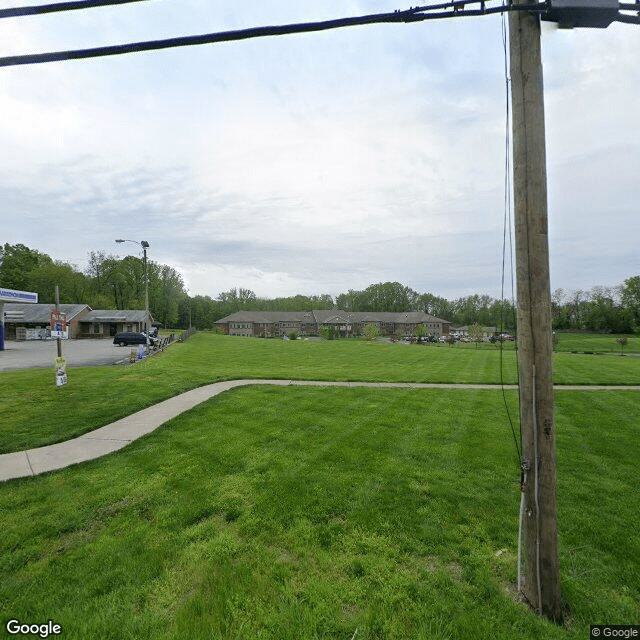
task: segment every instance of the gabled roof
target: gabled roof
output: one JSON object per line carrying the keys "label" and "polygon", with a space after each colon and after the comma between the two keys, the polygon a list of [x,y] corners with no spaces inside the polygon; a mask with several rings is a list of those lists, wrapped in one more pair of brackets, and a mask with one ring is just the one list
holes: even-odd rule
{"label": "gabled roof", "polygon": [[147,315],[145,310],[89,310],[87,314],[82,319],[83,322],[111,322],[115,323],[130,322],[144,322]]}
{"label": "gabled roof", "polygon": [[345,324],[359,322],[383,322],[412,324],[429,323],[438,323],[451,324],[446,320],[440,319],[420,311],[394,312],[350,312],[338,309],[295,312],[297,311],[239,311],[218,320],[215,324],[225,324],[231,322],[247,322],[271,324],[278,322],[311,322],[321,324]]}
{"label": "gabled roof", "polygon": [[[60,304],[60,311],[66,314],[67,322],[76,319],[82,322],[112,322],[116,323],[129,322],[144,322],[146,315],[145,310],[92,310],[87,304]],[[22,323],[29,324],[48,324],[50,320],[50,314],[56,308],[56,304],[5,303],[4,307],[5,311],[18,311],[23,312],[23,319],[16,321],[10,321],[18,324]]]}
{"label": "gabled roof", "polygon": [[[9,321],[18,324],[22,323],[29,324],[49,324],[51,312],[56,309],[56,304],[40,304],[18,303],[5,303],[4,307],[5,311],[18,311],[23,312],[23,318],[18,321]],[[74,319],[81,313],[90,309],[86,304],[61,304],[60,309],[66,316],[68,322]]]}
{"label": "gabled roof", "polygon": [[358,323],[377,322],[401,324],[440,323],[450,324],[449,321],[432,316],[421,311],[393,312],[377,312],[373,311],[363,312],[349,312],[341,310],[331,310],[327,311],[313,311],[319,323],[327,324],[357,322]]}
{"label": "gabled roof", "polygon": [[217,321],[217,323],[240,322],[249,322],[270,324],[280,322],[290,322],[294,321],[315,323],[314,312],[310,311],[239,311]]}

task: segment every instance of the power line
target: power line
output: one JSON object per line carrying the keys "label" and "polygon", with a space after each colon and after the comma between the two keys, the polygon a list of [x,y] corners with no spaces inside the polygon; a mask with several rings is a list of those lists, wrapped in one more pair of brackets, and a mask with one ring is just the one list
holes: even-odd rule
{"label": "power line", "polygon": [[[487,8],[485,0],[455,0],[451,2],[412,8],[407,10],[307,23],[302,23],[274,26],[268,26],[173,38],[83,49],[4,57],[0,58],[0,67],[4,67],[110,56],[187,46],[192,46],[257,38],[329,30],[360,25],[387,23],[408,23],[436,19],[495,14],[510,10],[542,12],[546,11],[546,3],[537,3],[514,6],[502,5]],[[465,5],[481,5],[476,9],[466,9]]]}
{"label": "power line", "polygon": [[62,2],[52,4],[0,9],[0,18],[21,17],[30,16],[63,11],[77,10],[136,2],[147,1],[145,0],[76,0],[72,1]]}
{"label": "power line", "polygon": [[[640,24],[640,11],[635,15],[620,13],[616,10],[635,11],[640,4],[619,3],[617,10],[611,4],[611,0],[587,7],[586,14],[590,14],[590,19],[586,19],[581,6],[575,14],[573,7],[560,0],[548,0],[524,4],[501,3],[497,6],[487,7],[487,3],[494,0],[452,0],[444,3],[414,7],[404,10],[316,22],[260,27],[165,39],[82,49],[4,57],[0,58],[0,67],[14,66],[119,55],[187,46],[201,45],[263,37],[268,37],[329,30],[347,27],[386,23],[408,23],[428,20],[476,16],[518,11],[540,14],[543,19],[561,22],[571,13],[573,19],[564,26],[606,26],[612,21]],[[55,11],[64,11],[137,2],[145,0],[75,0],[47,5],[0,10],[0,17],[33,15]],[[466,5],[479,5],[478,8],[468,9]],[[607,19],[602,23],[603,15]]]}

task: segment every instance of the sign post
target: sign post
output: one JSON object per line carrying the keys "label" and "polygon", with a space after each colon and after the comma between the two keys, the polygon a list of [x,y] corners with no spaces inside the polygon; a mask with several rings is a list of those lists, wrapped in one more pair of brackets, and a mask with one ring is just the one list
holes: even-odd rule
{"label": "sign post", "polygon": [[55,359],[56,381],[56,386],[60,387],[67,383],[66,366],[66,360],[63,356],[62,351],[62,340],[63,335],[66,331],[66,314],[60,311],[59,294],[59,288],[57,284],[55,288],[56,310],[51,312],[51,335],[57,337],[57,358]]}

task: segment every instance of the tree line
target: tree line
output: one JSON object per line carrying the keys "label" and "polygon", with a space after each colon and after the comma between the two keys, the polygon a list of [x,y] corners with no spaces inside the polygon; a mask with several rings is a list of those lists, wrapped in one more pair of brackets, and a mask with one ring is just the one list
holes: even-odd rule
{"label": "tree line", "polygon": [[[171,267],[148,260],[150,312],[159,323],[167,327],[213,329],[217,320],[238,311],[301,311],[339,309],[347,311],[380,312],[422,311],[451,322],[455,326],[476,324],[512,332],[516,330],[516,310],[512,301],[496,299],[487,295],[475,294],[451,300],[429,293],[420,293],[398,282],[372,284],[363,290],[350,289],[334,298],[328,294],[307,296],[301,295],[268,299],[257,297],[251,289],[233,288],[216,296],[188,295],[181,275]],[[144,309],[144,267],[142,258],[133,256],[122,258],[93,251],[88,254],[88,266],[83,272],[70,263],[54,260],[45,254],[21,244],[0,246],[0,285],[7,288],[37,292],[42,303],[55,302],[55,286],[60,285],[60,303],[85,303],[95,309]],[[634,276],[617,287],[595,287],[588,291],[567,291],[559,288],[552,293],[552,317],[554,330],[587,330],[617,333],[630,333],[640,330],[640,276]]]}
{"label": "tree line", "polygon": [[553,291],[551,305],[553,328],[559,330],[586,330],[613,333],[631,333],[640,332],[640,276],[635,276],[625,280],[623,285],[612,287],[597,286],[587,291],[582,290],[568,291],[561,288]]}
{"label": "tree line", "polygon": [[[131,256],[121,258],[101,252],[90,252],[88,256],[88,268],[83,272],[74,265],[64,261],[54,260],[46,254],[21,244],[4,244],[0,249],[0,285],[6,288],[36,292],[41,303],[55,303],[55,285],[59,287],[61,304],[86,304],[95,309],[145,309],[145,290],[144,267],[142,258]],[[166,326],[176,326],[180,320],[180,308],[188,297],[181,275],[171,267],[148,260],[147,265],[149,284],[149,306],[151,313],[158,322]]]}

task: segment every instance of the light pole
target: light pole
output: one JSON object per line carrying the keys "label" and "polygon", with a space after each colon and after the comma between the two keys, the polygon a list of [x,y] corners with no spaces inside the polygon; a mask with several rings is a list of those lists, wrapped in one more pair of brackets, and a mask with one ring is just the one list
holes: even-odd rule
{"label": "light pole", "polygon": [[140,245],[143,250],[144,280],[145,280],[145,317],[144,321],[146,341],[146,355],[149,355],[150,348],[149,329],[148,325],[149,311],[148,284],[147,259],[147,248],[151,245],[146,241],[137,241],[125,239],[116,239],[115,242],[118,243],[131,242]]}

